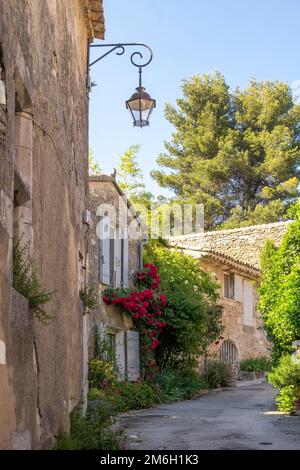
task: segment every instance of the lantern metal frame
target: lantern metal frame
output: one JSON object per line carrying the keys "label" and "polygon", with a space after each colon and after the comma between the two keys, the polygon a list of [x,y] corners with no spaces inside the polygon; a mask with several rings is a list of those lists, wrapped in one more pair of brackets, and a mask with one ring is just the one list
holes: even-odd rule
{"label": "lantern metal frame", "polygon": [[[143,59],[143,55],[140,51],[135,51],[131,54],[130,59],[131,64],[139,69],[139,86],[135,89],[137,90],[131,98],[125,102],[127,110],[129,108],[131,114],[134,122],[134,126],[140,127],[149,126],[149,118],[153,109],[154,109],[156,105],[156,101],[149,96],[145,91],[145,89],[142,85],[142,69],[148,65],[149,65],[153,57],[153,53],[151,49],[148,45],[141,43],[119,43],[115,44],[90,44],[88,48],[110,48],[109,50],[96,59],[87,65],[89,68],[110,54],[114,52],[120,56],[124,54],[127,47],[142,47],[146,48],[149,54],[148,60],[143,63],[138,63],[135,61],[136,57]],[[130,106],[130,102],[135,94],[137,95],[135,99],[139,99],[140,106],[139,109],[140,119],[138,120],[136,119]],[[141,107],[143,98],[152,101],[151,107],[149,108],[149,112],[146,120],[142,120],[142,111]]]}

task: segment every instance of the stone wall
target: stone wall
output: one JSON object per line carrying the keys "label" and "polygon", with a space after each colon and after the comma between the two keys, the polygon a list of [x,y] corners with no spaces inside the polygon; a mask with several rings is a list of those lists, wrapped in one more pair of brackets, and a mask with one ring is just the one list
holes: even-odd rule
{"label": "stone wall", "polygon": [[[0,2],[0,274],[0,341],[5,351],[0,362],[0,449],[50,447],[59,431],[69,428],[69,412],[79,401],[82,390],[82,306],[79,300],[78,281],[78,255],[86,255],[82,214],[87,205],[88,181],[88,99],[86,86],[88,36],[86,3],[79,0],[13,0]],[[13,204],[27,208],[21,217],[24,229],[29,226],[28,237],[38,276],[44,288],[55,293],[46,309],[54,318],[47,326],[34,319],[24,299],[12,289],[12,260],[13,228],[19,218]],[[16,113],[23,114],[23,131],[26,118],[31,127],[32,140],[29,144],[29,134],[25,132],[25,145],[20,138]],[[26,170],[18,167],[28,158],[31,165],[32,180],[26,181]]]}

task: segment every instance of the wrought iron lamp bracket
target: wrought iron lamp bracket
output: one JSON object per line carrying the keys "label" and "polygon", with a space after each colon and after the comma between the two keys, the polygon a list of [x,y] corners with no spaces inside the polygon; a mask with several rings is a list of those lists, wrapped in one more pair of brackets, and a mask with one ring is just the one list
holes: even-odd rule
{"label": "wrought iron lamp bracket", "polygon": [[145,62],[140,64],[135,62],[136,56],[143,60],[143,54],[138,51],[133,52],[130,57],[131,64],[139,68],[140,72],[142,68],[146,66],[151,62],[153,57],[153,53],[150,47],[145,44],[141,43],[119,43],[117,44],[93,44],[88,47],[93,48],[111,48],[108,51],[89,64],[89,68],[107,56],[115,51],[117,55],[124,55],[126,47],[133,47],[137,46],[146,48],[150,55],[149,59]]}

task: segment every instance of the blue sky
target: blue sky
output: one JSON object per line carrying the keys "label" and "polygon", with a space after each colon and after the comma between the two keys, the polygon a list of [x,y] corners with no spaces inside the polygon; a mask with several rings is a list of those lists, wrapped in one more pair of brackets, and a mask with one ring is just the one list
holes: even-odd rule
{"label": "blue sky", "polygon": [[[98,43],[139,42],[148,44],[153,50],[154,56],[152,62],[143,70],[143,84],[158,104],[151,117],[150,128],[133,128],[131,117],[125,107],[125,100],[129,98],[138,84],[138,70],[131,65],[129,58],[134,49],[128,49],[123,56],[110,55],[91,68],[91,79],[97,83],[90,96],[90,144],[103,172],[110,173],[117,164],[120,157],[131,144],[141,144],[139,163],[144,172],[146,187],[156,195],[169,193],[157,186],[148,173],[156,167],[156,157],[164,150],[163,141],[171,139],[172,127],[163,117],[164,102],[174,103],[181,94],[180,81],[197,73],[207,73],[217,70],[224,74],[227,82],[232,88],[246,86],[251,78],[262,80],[283,80],[292,85],[294,81],[300,80],[299,55],[300,32],[299,28],[300,0],[105,0],[106,39]],[[97,50],[93,50],[91,59],[96,58]]]}

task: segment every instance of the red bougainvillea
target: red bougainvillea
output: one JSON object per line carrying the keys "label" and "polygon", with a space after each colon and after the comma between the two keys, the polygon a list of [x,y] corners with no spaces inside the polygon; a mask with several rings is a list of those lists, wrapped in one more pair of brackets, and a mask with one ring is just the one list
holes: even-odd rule
{"label": "red bougainvillea", "polygon": [[[159,291],[160,282],[160,278],[157,272],[157,267],[152,264],[145,264],[143,271],[136,273],[136,287],[127,289],[106,289],[103,293],[103,299],[106,303],[120,307],[124,311],[131,315],[140,333],[144,351],[148,351],[155,350],[160,343],[159,336],[167,325],[164,319],[164,312],[167,302],[166,296]],[[148,367],[155,367],[155,360],[149,359]]]}

